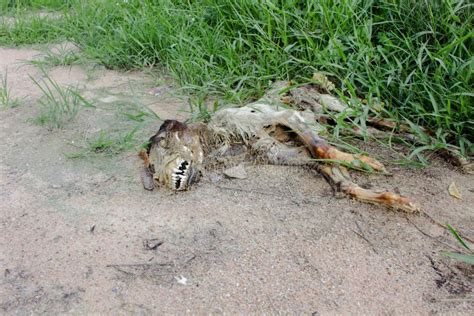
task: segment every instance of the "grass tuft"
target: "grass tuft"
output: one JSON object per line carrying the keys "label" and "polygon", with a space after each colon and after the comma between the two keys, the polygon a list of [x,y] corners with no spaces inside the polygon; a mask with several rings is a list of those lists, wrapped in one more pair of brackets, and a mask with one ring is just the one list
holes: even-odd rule
{"label": "grass tuft", "polygon": [[40,81],[37,80],[30,76],[31,80],[38,86],[43,94],[42,98],[38,102],[41,111],[35,121],[38,125],[46,125],[52,129],[61,128],[68,122],[75,118],[81,105],[87,107],[93,107],[93,105],[82,96],[73,88],[69,87],[63,88],[55,81],[43,71],[44,78]]}
{"label": "grass tuft", "polygon": [[54,10],[61,9],[68,5],[70,1],[66,0],[3,0],[0,3],[0,13],[4,13],[13,12],[24,9],[43,9]]}
{"label": "grass tuft", "polygon": [[109,132],[101,131],[98,136],[92,139],[87,141],[87,147],[80,151],[66,154],[67,157],[72,159],[83,158],[92,155],[96,154],[109,155],[115,155],[121,152],[129,150],[135,149],[135,136],[140,127],[138,126],[130,131],[123,133],[113,133]]}
{"label": "grass tuft", "polygon": [[37,60],[30,61],[31,64],[41,67],[69,66],[73,65],[80,64],[81,60],[81,56],[76,50],[72,49],[68,49],[61,45],[53,50],[54,49],[47,48],[43,55],[41,59]]}
{"label": "grass tuft", "polygon": [[451,225],[447,224],[447,227],[449,231],[454,237],[458,242],[461,247],[462,245],[463,251],[464,252],[453,252],[443,251],[440,253],[444,256],[450,257],[458,261],[464,262],[471,265],[474,265],[474,252],[467,244],[464,240],[459,234]]}
{"label": "grass tuft", "polygon": [[8,74],[6,71],[4,76],[3,77],[0,73],[0,106],[2,107],[9,108],[13,108],[18,106],[19,104],[19,100],[11,96],[10,88],[8,86]]}

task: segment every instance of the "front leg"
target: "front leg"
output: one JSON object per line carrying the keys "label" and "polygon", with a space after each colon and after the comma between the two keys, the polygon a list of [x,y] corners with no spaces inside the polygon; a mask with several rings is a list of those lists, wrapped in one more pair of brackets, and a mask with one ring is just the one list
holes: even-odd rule
{"label": "front leg", "polygon": [[294,132],[307,148],[313,158],[327,160],[330,162],[342,164],[354,169],[360,169],[370,171],[377,171],[386,173],[386,169],[382,163],[371,157],[355,154],[351,154],[343,152],[332,146],[323,138],[314,131],[311,128],[302,118],[298,113],[293,113],[288,117],[283,117],[279,118],[279,123],[290,128],[292,132]]}

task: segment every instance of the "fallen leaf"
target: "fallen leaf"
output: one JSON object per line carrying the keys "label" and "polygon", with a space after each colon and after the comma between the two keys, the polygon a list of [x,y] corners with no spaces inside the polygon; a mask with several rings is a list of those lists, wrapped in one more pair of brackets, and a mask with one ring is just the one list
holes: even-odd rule
{"label": "fallen leaf", "polygon": [[462,198],[460,193],[454,181],[449,185],[448,190],[449,194],[454,197],[458,199],[460,199]]}

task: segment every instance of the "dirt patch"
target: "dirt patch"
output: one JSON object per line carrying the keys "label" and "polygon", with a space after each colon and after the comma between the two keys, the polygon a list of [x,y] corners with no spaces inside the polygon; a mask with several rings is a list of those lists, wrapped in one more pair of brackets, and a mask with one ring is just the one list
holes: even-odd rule
{"label": "dirt patch", "polygon": [[[96,107],[81,109],[76,119],[60,130],[50,130],[30,122],[37,114],[36,100],[42,95],[28,77],[42,78],[38,68],[20,61],[40,58],[37,50],[0,48],[0,68],[3,74],[7,66],[13,96],[22,99],[19,107],[0,111],[0,232],[0,311],[7,314],[48,313],[225,313],[370,313],[385,314],[468,313],[474,306],[472,288],[473,270],[438,254],[448,247],[434,239],[450,245],[456,245],[448,233],[422,217],[410,216],[346,199],[334,197],[324,179],[303,168],[246,164],[247,179],[229,180],[219,170],[208,174],[192,191],[176,194],[161,190],[146,192],[141,186],[139,172],[141,162],[134,149],[88,152],[76,160],[64,155],[84,151],[101,135],[119,137],[137,128],[133,143],[136,147],[158,128],[160,121],[143,113],[151,109],[163,119],[186,116],[186,100],[177,95],[166,80],[157,88],[157,80],[141,72],[119,73],[90,64],[51,68],[49,73],[58,83],[77,87]],[[474,178],[458,172],[441,160],[434,160],[428,169],[397,169],[390,178],[374,175],[358,178],[392,190],[396,185],[401,193],[415,197],[432,216],[455,227],[468,236],[474,236]],[[454,180],[464,196],[458,201],[447,194],[447,187]],[[151,238],[162,243],[153,249],[143,245]]]}

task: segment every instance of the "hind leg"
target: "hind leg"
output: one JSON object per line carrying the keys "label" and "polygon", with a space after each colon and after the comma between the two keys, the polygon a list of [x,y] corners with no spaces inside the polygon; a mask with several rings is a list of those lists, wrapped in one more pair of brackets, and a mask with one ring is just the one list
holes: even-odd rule
{"label": "hind leg", "polygon": [[380,191],[364,189],[352,181],[347,171],[344,167],[321,165],[316,165],[316,169],[322,174],[335,190],[343,193],[362,202],[382,204],[395,209],[404,211],[408,213],[417,213],[421,210],[416,204],[412,202],[407,198],[393,192],[387,191]]}

